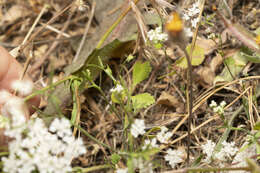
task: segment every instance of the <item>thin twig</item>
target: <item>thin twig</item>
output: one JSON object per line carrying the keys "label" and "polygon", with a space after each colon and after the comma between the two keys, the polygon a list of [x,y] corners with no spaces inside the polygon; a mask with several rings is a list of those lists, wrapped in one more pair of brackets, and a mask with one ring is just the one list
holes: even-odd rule
{"label": "thin twig", "polygon": [[[41,59],[40,59],[31,67],[30,72],[31,73],[32,73],[36,70],[39,69],[44,62],[45,60],[49,58],[49,56],[54,49],[56,48],[59,43],[58,41],[54,41],[51,46]],[[75,12],[76,8],[74,8],[72,12],[69,15],[68,19],[64,25],[61,31],[57,36],[56,39],[60,39],[62,36],[61,32],[62,34],[68,27],[73,14]]]}
{"label": "thin twig", "polygon": [[[34,22],[32,26],[25,37],[22,43],[22,44],[15,48],[10,51],[10,54],[15,58],[19,55],[21,48],[27,41],[29,38],[31,34],[35,28],[37,24],[47,8],[47,5],[44,5],[44,6]],[[26,66],[25,69],[27,68]]]}
{"label": "thin twig", "polygon": [[75,56],[73,60],[73,62],[76,62],[78,59],[81,51],[85,42],[86,38],[88,32],[92,21],[94,16],[95,6],[96,8],[96,4],[97,3],[93,2],[92,7],[90,14],[90,16],[85,28],[85,29],[82,39],[78,48]]}

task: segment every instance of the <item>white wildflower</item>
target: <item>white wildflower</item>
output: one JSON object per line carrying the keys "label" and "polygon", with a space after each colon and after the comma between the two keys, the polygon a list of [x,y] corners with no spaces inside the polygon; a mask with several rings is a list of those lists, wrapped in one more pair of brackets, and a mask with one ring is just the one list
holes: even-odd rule
{"label": "white wildflower", "polygon": [[220,151],[217,153],[216,153],[215,157],[220,160],[222,161],[226,161],[232,157],[238,152],[238,148],[236,147],[234,142],[229,143],[225,141],[223,142],[222,143],[223,147],[222,147],[221,151]]}
{"label": "white wildflower", "polygon": [[79,11],[85,11],[87,9],[87,5],[85,4],[83,0],[76,0],[75,3],[78,8]]}
{"label": "white wildflower", "polygon": [[208,105],[212,108],[217,107],[217,103],[213,100],[212,100],[210,105]]}
{"label": "white wildflower", "polygon": [[[247,161],[246,163],[246,158],[251,158],[257,154],[256,147],[256,145],[254,144],[249,145],[249,142],[245,142],[242,146],[241,148],[243,149],[243,148],[245,149],[243,150],[238,152],[234,158],[232,162],[233,167],[244,167],[248,166]],[[244,173],[247,171],[229,171],[232,173]],[[245,148],[243,147],[247,147]],[[248,145],[250,146],[247,146]]]}
{"label": "white wildflower", "polygon": [[191,24],[193,28],[196,28],[197,24],[199,21],[198,14],[200,13],[199,4],[198,2],[197,2],[193,4],[191,8],[190,8],[186,11],[184,12],[182,18],[183,16],[183,19],[187,21],[191,20]]}
{"label": "white wildflower", "polygon": [[26,96],[32,93],[33,89],[33,82],[29,80],[16,80],[11,83],[11,88],[16,91],[22,96]]}
{"label": "white wildflower", "polygon": [[134,123],[131,125],[131,127],[130,131],[132,135],[136,138],[140,135],[143,135],[145,132],[145,125],[144,120],[140,119],[135,119]]}
{"label": "white wildflower", "polygon": [[224,102],[223,100],[218,107],[217,103],[213,100],[209,106],[212,108],[213,108],[213,112],[220,114],[224,114],[224,108],[226,104],[225,100]]}
{"label": "white wildflower", "polygon": [[124,168],[126,169],[118,169],[117,168],[116,173],[128,173],[128,168]]}
{"label": "white wildflower", "polygon": [[125,89],[121,86],[123,85],[117,84],[115,88],[110,89],[110,92],[115,92],[119,93]]}
{"label": "white wildflower", "polygon": [[173,134],[171,132],[167,132],[168,130],[164,125],[162,128],[161,126],[161,130],[156,136],[156,137],[158,140],[159,141],[162,143],[167,143],[167,142],[171,137]]}
{"label": "white wildflower", "polygon": [[216,146],[216,144],[210,140],[207,140],[207,143],[201,146],[203,153],[206,154],[206,159],[205,157],[204,162],[209,163],[211,162],[211,158],[213,154],[215,146]]}
{"label": "white wildflower", "polygon": [[134,158],[133,160],[133,164],[134,168],[138,168],[139,169],[139,173],[153,173],[152,163],[151,163],[148,161],[146,161],[140,157],[138,158]]}
{"label": "white wildflower", "polygon": [[193,33],[190,28],[186,27],[185,26],[184,31],[187,37],[192,37],[193,35]]}
{"label": "white wildflower", "polygon": [[193,28],[196,28],[198,21],[199,23],[199,18],[193,18],[195,19],[191,20],[191,24]]}
{"label": "white wildflower", "polygon": [[[86,152],[82,139],[75,139],[71,132],[67,131],[71,131],[69,121],[65,119],[55,119],[51,125],[51,129],[47,129],[42,119],[37,118],[26,123],[25,122],[18,138],[15,136],[14,140],[9,143],[9,157],[3,157],[2,160],[4,167],[4,172],[14,172],[29,173],[38,170],[38,172],[42,173],[53,172],[51,173],[65,172],[73,171],[72,170],[70,163],[71,163],[72,159]],[[7,133],[12,129],[6,129]],[[63,129],[61,124],[64,124]],[[59,124],[56,122],[63,123]],[[11,124],[14,122],[12,120]]]}
{"label": "white wildflower", "polygon": [[156,138],[151,139],[153,140],[147,139],[144,141],[144,146],[141,148],[144,150],[148,148],[159,148],[159,144],[158,146]]}
{"label": "white wildflower", "polygon": [[168,34],[162,32],[162,28],[161,27],[157,27],[156,29],[148,31],[147,35],[150,41],[154,42],[155,43],[163,42],[167,40],[168,40]]}
{"label": "white wildflower", "polygon": [[175,168],[178,163],[182,163],[184,160],[185,154],[184,152],[180,150],[175,150],[169,149],[165,152],[167,153],[164,157],[166,161],[168,161],[172,168]]}
{"label": "white wildflower", "polygon": [[223,109],[226,105],[226,102],[224,101],[223,100],[220,104],[220,105]]}
{"label": "white wildflower", "polygon": [[214,33],[212,33],[208,35],[208,39],[215,39],[216,38],[216,34]]}

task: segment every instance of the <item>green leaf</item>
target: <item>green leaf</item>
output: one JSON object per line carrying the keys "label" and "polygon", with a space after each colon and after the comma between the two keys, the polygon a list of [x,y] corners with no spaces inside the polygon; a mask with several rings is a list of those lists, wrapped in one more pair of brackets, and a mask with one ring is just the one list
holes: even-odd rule
{"label": "green leaf", "polygon": [[112,154],[110,158],[111,158],[112,165],[113,163],[114,165],[118,163],[121,158],[121,156],[117,154],[113,153],[115,154]]}
{"label": "green leaf", "polygon": [[253,128],[254,130],[258,130],[259,132],[260,128],[260,122],[257,122]]}
{"label": "green leaf", "polygon": [[245,57],[248,61],[255,63],[260,63],[260,54],[256,53],[254,55],[250,55],[243,52],[240,52],[241,56]]}
{"label": "green leaf", "polygon": [[131,97],[132,102],[133,104],[134,110],[137,110],[148,107],[149,105],[150,107],[150,105],[155,103],[155,100],[153,96],[152,96],[148,93],[141,93],[143,94],[139,94]]}
{"label": "green leaf", "polygon": [[[191,63],[193,66],[197,66],[199,65],[204,61],[205,57],[205,53],[204,49],[200,47],[197,45],[195,45],[192,55],[192,59]],[[176,65],[179,67],[183,68],[187,68],[187,61],[185,57],[184,57],[180,58],[180,59],[176,61]],[[189,44],[186,48],[187,53],[190,54],[191,52],[191,44]]]}
{"label": "green leaf", "polygon": [[151,71],[151,67],[149,62],[148,61],[143,63],[142,63],[139,61],[138,61],[134,64],[133,71],[133,86],[135,86],[144,80],[148,77]]}
{"label": "green leaf", "polygon": [[121,91],[120,93],[116,92],[112,92],[111,97],[112,102],[120,104],[122,101],[123,103],[123,101],[125,98],[127,94],[125,90]]}
{"label": "green leaf", "polygon": [[[238,75],[247,63],[248,62],[246,58],[245,57],[241,55],[240,51],[239,51],[233,55],[233,56],[226,59],[225,60],[225,64],[226,64],[225,68],[222,70],[221,74],[216,77],[214,81],[214,83],[219,82],[228,81],[232,81],[233,79],[234,78],[230,75],[232,74],[234,77],[238,76]],[[227,66],[229,67],[227,68],[226,66]],[[231,71],[231,74],[230,73]]]}

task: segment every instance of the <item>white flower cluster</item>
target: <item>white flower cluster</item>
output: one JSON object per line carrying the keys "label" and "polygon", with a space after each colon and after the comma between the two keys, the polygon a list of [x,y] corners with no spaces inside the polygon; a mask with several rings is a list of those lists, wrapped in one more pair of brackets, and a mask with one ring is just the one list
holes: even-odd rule
{"label": "white flower cluster", "polygon": [[184,152],[180,150],[175,150],[169,149],[165,152],[167,153],[164,158],[165,158],[166,161],[168,161],[172,168],[175,168],[177,164],[183,162],[185,157],[185,153]]}
{"label": "white flower cluster", "polygon": [[213,100],[212,100],[210,105],[209,105],[212,109],[213,107],[213,112],[220,114],[224,114],[224,107],[226,106],[226,102],[224,101],[222,101],[218,107],[217,103]]}
{"label": "white flower cluster", "polygon": [[16,80],[11,83],[11,88],[16,91],[22,96],[26,96],[32,93],[33,89],[33,82],[29,80]]}
{"label": "white flower cluster", "polygon": [[225,141],[223,142],[222,143],[223,146],[219,152],[215,154],[214,158],[212,158],[213,156],[214,149],[216,145],[215,143],[210,140],[208,140],[207,143],[201,146],[202,149],[204,154],[206,154],[206,159],[202,160],[207,163],[208,163],[212,162],[210,161],[215,158],[221,161],[228,161],[232,157],[238,152],[238,148],[236,147],[234,142],[229,143]]}
{"label": "white flower cluster", "polygon": [[184,13],[183,14],[183,18],[188,21],[189,20],[191,20],[191,24],[193,28],[196,28],[197,24],[199,21],[199,19],[197,15],[200,13],[199,4],[199,2],[197,2],[193,4],[191,8],[190,8]]}
{"label": "white flower cluster", "polygon": [[[159,145],[157,144],[157,140],[161,143],[166,144],[173,134],[170,132],[168,130],[165,126],[162,126],[161,129],[162,130],[158,133],[157,134],[155,138],[150,139],[146,139],[142,148],[144,150],[152,148],[159,148]],[[183,151],[179,150],[174,150],[170,149],[166,151],[167,153],[164,158],[165,158],[165,160],[169,162],[173,169],[176,165],[176,164],[180,163],[184,161],[185,154]],[[137,136],[142,135],[145,133],[145,125],[144,120],[138,119],[136,119],[132,125],[130,130],[131,134],[135,137],[139,137]],[[135,162],[140,164],[137,164],[136,167],[140,169],[140,172],[152,172],[152,165],[151,163],[147,164],[144,164],[142,160],[140,160]],[[117,173],[121,173],[121,171],[125,171],[125,169],[120,169],[118,170],[119,172]],[[147,166],[142,166],[145,165]]]}
{"label": "white flower cluster", "polygon": [[229,143],[225,141],[223,142],[222,143],[223,146],[220,152],[216,153],[215,157],[219,160],[224,161],[228,161],[232,157],[238,152],[238,148],[236,147],[234,142]]}
{"label": "white flower cluster", "polygon": [[64,118],[60,119],[56,119],[53,121],[48,129],[45,125],[42,119],[38,118],[30,120],[27,123],[24,117],[18,114],[13,114],[11,122],[9,127],[5,131],[5,135],[14,139],[9,143],[9,157],[3,157],[2,161],[4,165],[4,171],[7,172],[13,173],[17,172],[22,173],[29,173],[33,171],[37,171],[41,173],[50,173],[67,172],[72,170],[70,163],[71,164],[72,159],[86,153],[86,150],[84,146],[81,138],[77,139],[73,136],[70,127],[70,121]]}
{"label": "white flower cluster", "polygon": [[131,127],[130,131],[132,135],[136,138],[140,135],[143,135],[145,132],[145,125],[144,120],[140,119],[135,119],[134,123],[131,125]]}
{"label": "white flower cluster", "polygon": [[205,144],[201,146],[203,153],[206,154],[206,157],[203,161],[207,163],[210,163],[213,155],[214,149],[216,145],[215,143],[210,140],[207,140],[207,144],[206,142]]}
{"label": "white flower cluster", "polygon": [[121,168],[123,169],[118,169],[117,168],[116,173],[128,173],[128,168],[123,168],[125,169]]}
{"label": "white flower cluster", "polygon": [[160,42],[164,42],[164,41],[168,40],[168,34],[162,32],[162,27],[160,26],[156,28],[156,29],[148,31],[147,35],[150,41],[151,41],[156,44]]}
{"label": "white flower cluster", "polygon": [[156,137],[158,140],[159,141],[162,143],[167,143],[169,139],[170,139],[173,134],[171,132],[167,132],[168,130],[164,125],[163,127],[162,125],[161,130],[156,136]]}
{"label": "white flower cluster", "polygon": [[144,142],[144,144],[142,148],[144,150],[148,148],[159,148],[159,144],[158,146],[156,138],[152,138],[150,141],[150,139],[146,139]]}
{"label": "white flower cluster", "polygon": [[116,87],[115,87],[111,89],[110,88],[110,92],[114,92],[121,93],[122,90],[123,92],[124,88],[121,86],[123,85],[117,84]]}
{"label": "white flower cluster", "polygon": [[142,158],[141,157],[133,159],[133,164],[134,168],[138,168],[139,169],[139,173],[153,173],[152,164],[151,162],[147,161],[146,161]]}

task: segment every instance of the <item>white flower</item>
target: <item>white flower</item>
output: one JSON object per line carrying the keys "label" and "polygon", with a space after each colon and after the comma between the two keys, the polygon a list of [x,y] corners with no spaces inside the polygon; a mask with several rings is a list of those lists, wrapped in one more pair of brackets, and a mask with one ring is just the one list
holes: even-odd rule
{"label": "white flower", "polygon": [[128,168],[124,168],[126,169],[118,169],[117,168],[116,173],[128,173]]}
{"label": "white flower", "polygon": [[226,105],[226,102],[224,101],[223,100],[220,104],[220,105],[223,109]]}
{"label": "white flower", "polygon": [[151,139],[153,140],[147,139],[144,141],[144,146],[141,148],[144,150],[148,148],[158,148],[159,146],[157,143],[157,142],[156,138]]}
{"label": "white flower", "polygon": [[220,160],[222,161],[226,161],[236,154],[238,152],[238,148],[236,146],[235,148],[235,143],[233,142],[229,143],[225,141],[223,142],[222,143],[223,146],[220,152],[216,153],[215,157]]}
{"label": "white flower", "polygon": [[213,154],[215,146],[216,146],[216,144],[210,140],[207,140],[207,143],[201,146],[203,153],[206,154],[206,159],[203,160],[204,162],[209,163],[211,162],[211,158]]}
{"label": "white flower", "polygon": [[169,130],[164,126],[160,128],[162,129],[161,130],[156,136],[156,137],[158,140],[159,141],[162,143],[167,143],[167,142],[172,135],[174,135],[170,132],[166,132]]}
{"label": "white flower", "polygon": [[121,93],[119,92],[123,91],[124,88],[121,86],[123,85],[117,84],[115,88],[110,89],[110,92],[114,92]]}
{"label": "white flower", "polygon": [[156,29],[148,31],[147,35],[150,41],[153,41],[155,43],[166,41],[168,38],[168,34],[162,32],[162,28],[161,27],[157,27]]}
{"label": "white flower", "polygon": [[134,158],[133,160],[133,164],[134,168],[138,168],[139,169],[139,173],[153,173],[152,163],[151,163],[148,161],[146,161],[140,157],[138,158]]}
{"label": "white flower", "polygon": [[66,136],[71,136],[72,134],[70,127],[71,127],[70,122],[66,119],[62,118],[64,119],[58,119],[56,118],[51,124],[49,128],[50,131],[52,132],[56,132],[58,136],[62,138]]}
{"label": "white flower", "polygon": [[33,89],[33,85],[32,81],[28,80],[16,80],[11,83],[11,88],[16,91],[23,96],[26,96],[32,93]]}
{"label": "white flower", "polygon": [[[2,161],[4,165],[4,171],[12,173],[12,172],[29,173],[37,170],[41,173],[46,173],[51,172],[53,173],[68,172],[72,171],[71,164],[72,159],[86,152],[82,139],[75,139],[71,132],[70,125],[69,120],[65,119],[55,119],[52,124],[52,131],[51,133],[45,125],[42,119],[37,118],[29,121],[22,126],[23,128],[19,131],[19,135],[13,140],[9,143],[9,157],[3,157]],[[8,135],[13,126],[11,121],[10,129],[6,129],[7,133],[4,133]],[[62,123],[58,127],[54,128],[57,122]],[[62,129],[63,123],[64,125]]]}
{"label": "white flower", "polygon": [[209,106],[212,108],[213,108],[213,112],[220,114],[224,114],[224,108],[226,104],[225,100],[224,102],[223,100],[218,107],[217,103],[214,101],[213,100]]}
{"label": "white flower", "polygon": [[186,27],[185,26],[184,31],[187,37],[192,37],[193,35],[193,33],[190,28]]}
{"label": "white flower", "polygon": [[[246,158],[251,158],[257,154],[256,147],[256,145],[254,144],[249,145],[249,142],[245,142],[242,146],[241,148],[244,148],[244,150],[238,152],[234,158],[232,162],[233,167],[244,167],[248,166],[247,161],[246,163]],[[231,171],[229,172],[236,173],[245,173],[245,171]],[[247,146],[248,145],[250,146]]]}
{"label": "white flower", "polygon": [[193,18],[195,19],[191,20],[191,24],[193,28],[196,28],[198,21],[199,23],[199,18]]}
{"label": "white flower", "polygon": [[167,153],[164,157],[166,161],[168,161],[172,168],[176,168],[174,167],[179,163],[183,162],[184,160],[183,158],[185,157],[185,153],[184,152],[180,150],[175,150],[169,149],[165,152]]}
{"label": "white flower", "polygon": [[136,138],[140,135],[143,135],[145,132],[145,125],[144,120],[140,119],[135,119],[134,123],[131,125],[131,127],[130,131],[132,135]]}
{"label": "white flower", "polygon": [[196,3],[194,3],[192,7],[189,9],[188,10],[188,14],[191,18],[192,17],[200,13],[199,4],[197,1]]}
{"label": "white flower", "polygon": [[210,105],[208,105],[212,108],[217,107],[217,103],[213,100],[212,100]]}
{"label": "white flower", "polygon": [[208,35],[208,39],[212,39],[216,38],[216,37],[215,33],[212,33]]}

